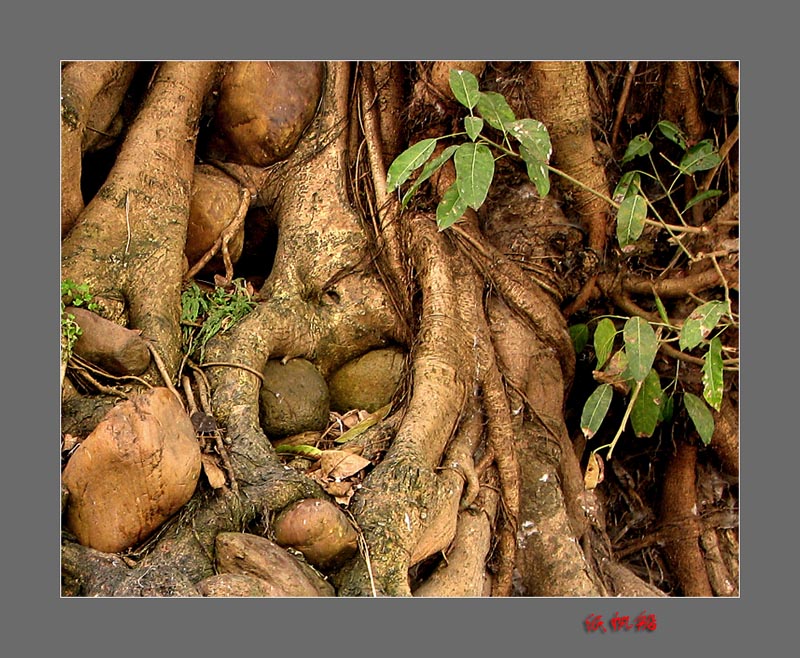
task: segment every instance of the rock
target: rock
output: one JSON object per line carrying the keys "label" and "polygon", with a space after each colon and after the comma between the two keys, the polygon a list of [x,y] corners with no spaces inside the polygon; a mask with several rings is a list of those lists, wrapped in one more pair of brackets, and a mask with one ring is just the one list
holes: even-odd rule
{"label": "rock", "polygon": [[323,571],[333,568],[342,564],[357,551],[357,533],[343,512],[331,502],[318,499],[306,499],[297,502],[285,509],[274,521],[273,528],[276,543],[281,546],[293,548],[301,552],[309,563]]}
{"label": "rock", "polygon": [[253,61],[232,63],[220,84],[220,93],[208,148],[208,157],[228,162],[264,167],[283,159],[292,153],[306,128],[316,113],[325,74],[324,64],[319,62]]}
{"label": "rock", "polygon": [[[236,217],[241,204],[240,185],[229,176],[209,165],[200,165],[195,168],[185,250],[189,266],[194,266],[215,243],[222,233]],[[227,244],[232,263],[236,263],[242,254],[244,242],[244,223],[243,221]],[[202,272],[224,273],[224,262],[220,250],[204,268]]]}
{"label": "rock", "polygon": [[96,365],[113,375],[121,376],[142,374],[150,364],[150,352],[145,341],[138,331],[124,327],[84,308],[70,306],[65,309],[65,313],[73,315],[82,332],[72,348],[75,354]]}
{"label": "rock", "polygon": [[200,450],[191,421],[174,395],[167,388],[156,388],[114,406],[73,454],[62,472],[62,482],[70,492],[64,522],[81,544],[105,552],[119,552],[139,544],[174,514],[192,497],[202,468]]}
{"label": "rock", "polygon": [[353,409],[361,409],[373,412],[389,404],[402,380],[405,370],[405,354],[400,348],[386,348],[371,351],[346,363],[330,377],[328,384],[330,392],[331,407],[335,412],[344,413]]}
{"label": "rock", "polygon": [[297,596],[334,596],[334,588],[310,567],[291,555],[275,543],[263,537],[245,533],[222,532],[218,534],[215,541],[217,568],[220,573],[243,575],[258,578],[265,583],[266,596],[282,597]]}
{"label": "rock", "polygon": [[272,589],[269,584],[257,577],[241,574],[224,573],[208,577],[197,583],[196,588],[201,595],[207,597],[266,597],[273,596]]}
{"label": "rock", "polygon": [[303,359],[293,359],[284,364],[277,360],[268,360],[263,372],[264,378],[260,395],[261,426],[269,438],[278,438],[310,431],[323,431],[329,422],[330,406],[328,387],[323,377],[312,363]]}

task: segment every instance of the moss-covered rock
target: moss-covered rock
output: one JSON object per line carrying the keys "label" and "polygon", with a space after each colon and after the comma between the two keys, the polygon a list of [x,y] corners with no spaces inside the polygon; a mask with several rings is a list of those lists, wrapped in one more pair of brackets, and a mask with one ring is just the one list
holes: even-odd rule
{"label": "moss-covered rock", "polygon": [[373,412],[388,404],[394,395],[404,376],[405,364],[405,353],[398,347],[373,350],[348,362],[331,376],[328,383],[331,409],[340,413],[344,413],[352,409],[362,409]]}
{"label": "moss-covered rock", "polygon": [[279,360],[268,360],[263,372],[264,378],[260,394],[261,426],[269,438],[278,438],[309,431],[323,431],[329,422],[330,402],[328,387],[323,377],[312,363],[304,359],[293,359],[284,364]]}

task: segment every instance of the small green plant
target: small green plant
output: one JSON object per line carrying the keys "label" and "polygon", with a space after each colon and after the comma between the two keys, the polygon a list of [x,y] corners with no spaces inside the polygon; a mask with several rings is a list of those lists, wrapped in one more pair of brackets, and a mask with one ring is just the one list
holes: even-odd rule
{"label": "small green plant", "polygon": [[[584,404],[580,427],[588,440],[594,436],[607,414],[615,390],[629,397],[624,417],[610,444],[595,448],[594,453],[608,447],[608,459],[628,421],[636,436],[651,437],[658,424],[672,417],[674,397],[661,388],[660,378],[651,365],[662,343],[677,342],[680,350],[687,352],[698,349],[702,352],[703,399],[687,391],[682,392],[681,399],[702,441],[708,445],[714,432],[714,420],[709,407],[719,411],[723,394],[723,373],[725,366],[720,335],[729,324],[735,323],[726,286],[725,299],[701,303],[679,327],[672,326],[662,301],[653,295],[662,324],[651,323],[639,317],[626,318],[623,329],[624,347],[614,353],[614,341],[619,332],[611,318],[600,318],[594,332],[594,347],[597,363],[595,377],[600,383]],[[719,190],[702,190],[680,208],[672,197],[681,179],[718,166],[722,161],[711,140],[704,140],[690,147],[681,130],[670,121],[660,121],[650,133],[636,136],[628,145],[621,161],[623,166],[641,157],[648,157],[653,172],[657,172],[653,156],[653,135],[656,130],[684,151],[677,164],[660,154],[675,172],[669,181],[658,175],[636,168],[623,174],[609,202],[616,208],[616,237],[623,254],[631,252],[642,235],[644,226],[649,223],[667,231],[678,248],[692,261],[696,261],[679,236],[683,233],[700,232],[700,228],[687,226],[683,216],[692,206],[722,194]],[[642,189],[642,177],[653,180],[677,219],[679,224],[667,224]],[[569,329],[578,353],[588,341],[588,325],[575,325]],[[657,220],[647,219],[649,211]],[[673,384],[677,389],[677,375]]]}
{"label": "small green plant", "polygon": [[[417,142],[396,157],[387,171],[387,191],[395,192],[422,166],[421,172],[400,199],[404,208],[423,183],[452,158],[457,177],[437,206],[436,219],[439,230],[445,230],[460,220],[468,208],[478,210],[485,200],[494,178],[496,160],[507,155],[524,161],[528,175],[542,198],[550,192],[550,171],[606,201],[615,210],[616,239],[624,255],[634,250],[646,224],[660,226],[692,261],[697,260],[682,243],[681,234],[701,232],[703,228],[688,226],[682,217],[692,206],[723,194],[720,190],[703,189],[680,209],[672,197],[682,178],[715,168],[722,161],[711,139],[690,146],[682,131],[670,121],[660,121],[650,133],[637,136],[628,145],[621,161],[623,166],[640,157],[647,157],[655,173],[652,137],[656,130],[684,151],[677,164],[662,156],[676,172],[670,182],[640,169],[628,171],[620,179],[611,198],[588,187],[548,164],[553,151],[547,127],[533,118],[518,119],[500,93],[480,91],[478,79],[469,71],[451,69],[449,83],[455,99],[470,112],[463,120],[465,131]],[[688,392],[682,392],[682,401],[703,442],[709,443],[715,423],[707,405],[719,411],[722,398],[723,349],[719,335],[725,328],[724,315],[734,324],[727,287],[724,300],[700,304],[679,329],[671,325],[660,299],[655,300],[663,325],[651,323],[640,317],[625,318],[623,329],[619,331],[610,317],[600,319],[594,332],[594,347],[598,362],[596,376],[600,382],[583,407],[581,428],[588,440],[594,436],[608,412],[615,390],[629,397],[625,415],[613,440],[593,453],[608,447],[608,459],[628,421],[638,436],[651,436],[659,424],[672,417],[674,395],[662,389],[660,378],[652,366],[661,344],[677,340],[681,351],[705,347],[703,359],[703,400]],[[643,176],[654,180],[680,223],[668,224],[642,189]],[[582,323],[569,328],[577,352],[582,352],[589,339],[589,326]],[[451,144],[432,159],[438,142],[463,136],[469,139],[460,144]],[[500,142],[488,138],[483,131],[487,124],[501,133]],[[617,334],[623,334],[623,347],[614,353],[614,345]],[[677,375],[672,386],[677,389]]]}
{"label": "small green plant", "polygon": [[[424,166],[420,174],[402,197],[401,203],[404,208],[420,186],[452,157],[457,179],[444,194],[437,208],[436,220],[440,230],[448,228],[458,221],[469,207],[478,210],[485,200],[494,177],[496,159],[493,151],[500,154],[497,158],[508,156],[522,159],[526,165],[528,175],[543,198],[550,191],[549,164],[552,148],[548,131],[542,122],[528,118],[518,119],[501,93],[480,91],[478,79],[468,71],[452,69],[449,76],[450,87],[457,101],[467,108],[469,115],[464,118],[464,131],[442,137],[425,139],[411,146],[397,157],[387,171],[387,190],[391,193],[401,187],[418,168]],[[431,159],[438,142],[466,135],[469,139],[463,143],[448,146],[436,157]],[[491,140],[483,132],[486,124],[501,132],[502,143]]]}
{"label": "small green plant", "polygon": [[[621,332],[609,317],[599,318],[594,331],[593,344],[596,361],[595,378],[599,383],[584,405],[581,417],[581,429],[586,439],[591,439],[599,429],[609,410],[615,390],[628,398],[625,414],[612,441],[596,448],[592,452],[608,448],[608,460],[628,421],[636,437],[651,437],[658,425],[672,418],[675,393],[669,394],[668,388],[677,389],[677,377],[666,390],[662,388],[660,376],[652,366],[661,344],[677,340],[681,350],[703,349],[703,400],[689,392],[683,392],[681,399],[702,441],[708,445],[714,432],[714,420],[708,406],[719,411],[722,400],[724,363],[720,335],[728,325],[724,318],[730,315],[727,301],[711,301],[698,306],[679,328],[670,325],[662,304],[657,295],[655,300],[664,324],[651,323],[638,316],[625,319]],[[589,329],[587,324],[577,324],[569,328],[577,352],[583,351],[588,341]],[[623,346],[615,352],[615,343],[620,332],[623,336]]]}
{"label": "small green plant", "polygon": [[[668,231],[675,242],[683,249],[677,234],[686,231],[698,231],[696,227],[687,227],[683,214],[697,204],[721,195],[722,191],[714,189],[702,190],[686,203],[681,210],[674,200],[673,194],[682,178],[717,167],[722,161],[713,142],[709,139],[703,140],[690,147],[681,130],[671,122],[662,119],[649,134],[641,134],[630,141],[621,161],[623,166],[640,157],[647,157],[654,173],[656,168],[652,153],[654,148],[652,137],[656,130],[684,151],[679,163],[674,163],[661,153],[661,157],[674,169],[674,175],[671,180],[665,182],[661,176],[638,169],[627,171],[620,179],[613,194],[612,204],[617,208],[616,225],[616,238],[623,253],[633,250],[634,244],[641,236],[646,223],[657,225]],[[671,226],[662,219],[654,205],[642,191],[642,176],[655,181],[681,224]],[[648,209],[657,220],[647,220]]]}
{"label": "small green plant", "polygon": [[193,281],[182,294],[181,303],[181,318],[184,353],[189,356],[198,355],[201,362],[207,342],[214,336],[228,330],[254,309],[256,305],[252,300],[244,279],[233,279],[231,291],[218,286],[213,291],[205,292]]}
{"label": "small green plant", "polygon": [[99,305],[94,299],[88,284],[78,284],[68,279],[61,282],[61,311],[60,315],[61,321],[61,363],[66,364],[70,359],[74,346],[81,334],[81,329],[76,320],[74,314],[66,312],[66,306],[84,307],[92,311],[99,311]]}

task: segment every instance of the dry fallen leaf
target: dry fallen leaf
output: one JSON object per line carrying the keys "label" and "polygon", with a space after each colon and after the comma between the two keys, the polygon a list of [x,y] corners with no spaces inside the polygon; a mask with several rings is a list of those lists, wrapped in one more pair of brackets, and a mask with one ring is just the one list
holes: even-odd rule
{"label": "dry fallen leaf", "polygon": [[604,467],[602,458],[596,453],[590,453],[584,479],[585,489],[591,491],[604,480]]}
{"label": "dry fallen leaf", "polygon": [[213,489],[218,489],[224,486],[226,481],[225,473],[221,470],[212,456],[207,454],[202,454],[201,458],[203,470],[210,485]]}
{"label": "dry fallen leaf", "polygon": [[333,479],[344,479],[350,477],[362,470],[372,462],[356,454],[351,453],[339,450],[324,450],[320,457],[320,469],[322,477]]}

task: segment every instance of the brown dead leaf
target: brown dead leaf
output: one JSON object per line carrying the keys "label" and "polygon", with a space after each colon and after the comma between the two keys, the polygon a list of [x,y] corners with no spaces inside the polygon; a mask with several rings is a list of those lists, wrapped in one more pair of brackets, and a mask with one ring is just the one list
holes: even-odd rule
{"label": "brown dead leaf", "polygon": [[592,491],[599,484],[604,480],[604,466],[602,458],[596,453],[590,453],[584,479],[585,490]]}
{"label": "brown dead leaf", "polygon": [[372,462],[358,455],[339,450],[327,450],[322,452],[320,459],[320,469],[322,476],[327,479],[345,479],[357,473],[362,470]]}
{"label": "brown dead leaf", "polygon": [[353,484],[348,481],[330,481],[323,484],[323,486],[327,493],[335,497],[340,497],[347,496],[353,488]]}
{"label": "brown dead leaf", "polygon": [[218,489],[224,486],[226,481],[225,473],[220,469],[215,460],[211,455],[206,454],[202,454],[201,458],[203,470],[210,485],[213,489]]}
{"label": "brown dead leaf", "polygon": [[67,452],[71,450],[77,445],[78,441],[77,437],[69,433],[64,433],[62,441],[62,451]]}

